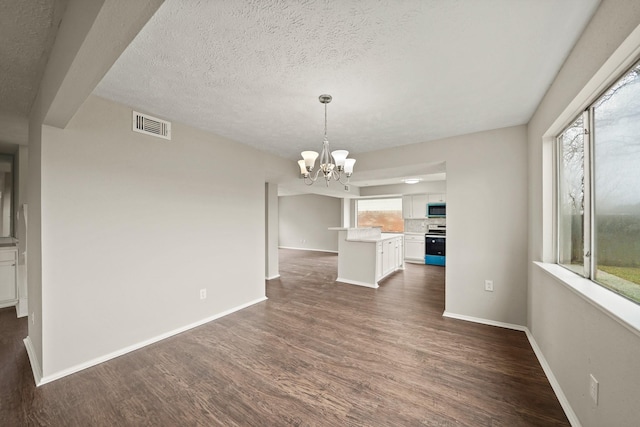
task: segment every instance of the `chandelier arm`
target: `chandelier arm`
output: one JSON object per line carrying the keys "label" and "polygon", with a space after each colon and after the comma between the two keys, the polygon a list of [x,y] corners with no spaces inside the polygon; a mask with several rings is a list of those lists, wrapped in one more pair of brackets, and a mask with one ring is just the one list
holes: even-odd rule
{"label": "chandelier arm", "polygon": [[303,176],[304,179],[304,183],[309,186],[316,182],[319,176],[321,169],[322,168],[318,168],[315,172],[315,173],[311,171]]}
{"label": "chandelier arm", "polygon": [[345,182],[343,181],[343,177],[347,175],[345,174],[341,173],[341,171],[334,169],[332,172],[332,178],[343,185],[345,185],[349,183],[349,177],[347,176],[347,182]]}
{"label": "chandelier arm", "polygon": [[347,185],[350,183],[350,178],[348,175],[346,178],[346,182],[342,181],[343,175],[339,174],[338,177],[338,179],[336,179],[339,183],[346,186]]}

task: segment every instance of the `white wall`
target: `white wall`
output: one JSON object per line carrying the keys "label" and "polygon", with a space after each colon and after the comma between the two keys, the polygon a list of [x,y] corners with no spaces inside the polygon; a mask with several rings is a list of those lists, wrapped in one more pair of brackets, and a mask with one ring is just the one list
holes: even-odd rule
{"label": "white wall", "polygon": [[[451,314],[525,326],[526,318],[527,192],[526,127],[518,126],[372,152],[358,155],[359,170],[372,170],[422,162],[426,159],[446,162],[447,229],[446,311]],[[495,292],[484,292],[484,279],[494,280]]]}
{"label": "white wall", "polygon": [[[543,141],[543,136],[561,115],[576,115],[585,105],[575,98],[586,87],[593,87],[602,81],[589,83],[625,39],[640,23],[640,2],[603,0],[588,26],[577,43],[534,115],[528,127],[530,188],[529,193],[529,269],[528,326],[577,418],[583,426],[636,426],[640,417],[638,402],[640,394],[640,332],[629,330],[562,283],[533,265],[532,261],[553,262],[553,240],[551,222],[553,210],[553,195],[551,141]],[[590,401],[588,389],[590,373],[600,381],[600,400],[597,406]],[[640,47],[640,38],[636,38],[635,47]]]}
{"label": "white wall", "polygon": [[338,237],[336,231],[329,231],[328,227],[340,227],[342,219],[340,199],[332,197],[308,194],[309,195],[285,196],[279,197],[279,246],[281,247],[338,252]]}
{"label": "white wall", "polygon": [[[260,170],[261,155],[253,149],[173,122],[171,142],[131,131],[131,109],[96,97],[90,97],[64,130],[43,126],[42,145],[42,289],[44,376],[50,376],[236,307],[264,298],[265,218],[264,178],[260,174],[247,175],[244,170]],[[199,300],[199,289],[207,288],[208,299]]]}
{"label": "white wall", "polygon": [[265,273],[265,278],[269,280],[279,277],[279,265],[278,244],[279,238],[278,185],[271,183],[265,183]]}
{"label": "white wall", "polygon": [[24,218],[23,205],[27,204],[28,154],[29,150],[27,146],[19,146],[16,156],[16,162],[17,192],[17,196],[15,200],[16,224],[16,235],[18,239],[18,257],[17,274],[19,302],[18,301],[17,312],[19,317],[23,317],[28,315],[28,307],[27,268],[26,264],[27,260],[26,252],[27,246],[27,231]]}
{"label": "white wall", "polygon": [[28,204],[28,231],[27,235],[28,259],[27,264],[29,321],[28,322],[28,345],[30,360],[37,381],[42,374],[43,351],[42,296],[42,262],[41,245],[42,241],[41,230],[41,150],[42,120],[43,115],[41,107],[41,93],[35,101],[29,120],[29,150],[27,178],[28,182],[27,198]]}
{"label": "white wall", "polygon": [[[28,137],[29,152],[28,181],[29,228],[27,237],[28,255],[27,269],[29,304],[29,335],[25,341],[36,380],[39,381],[42,374],[51,371],[47,363],[49,349],[45,348],[45,337],[47,333],[43,319],[48,308],[43,300],[48,292],[43,282],[43,246],[42,209],[43,205],[42,182],[43,170],[46,166],[42,157],[44,124],[65,127],[69,121],[113,63],[161,4],[163,0],[142,0],[125,4],[120,1],[88,0],[70,0],[66,5],[64,15],[59,29],[28,119],[28,133],[22,132],[23,136]],[[80,341],[85,337],[76,337]]]}

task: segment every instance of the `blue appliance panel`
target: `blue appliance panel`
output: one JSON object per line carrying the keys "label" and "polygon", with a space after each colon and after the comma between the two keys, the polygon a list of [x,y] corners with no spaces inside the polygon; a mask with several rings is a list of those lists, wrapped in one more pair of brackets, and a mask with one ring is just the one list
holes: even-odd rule
{"label": "blue appliance panel", "polygon": [[435,255],[425,255],[425,264],[431,265],[444,266],[446,265],[446,258],[445,256]]}

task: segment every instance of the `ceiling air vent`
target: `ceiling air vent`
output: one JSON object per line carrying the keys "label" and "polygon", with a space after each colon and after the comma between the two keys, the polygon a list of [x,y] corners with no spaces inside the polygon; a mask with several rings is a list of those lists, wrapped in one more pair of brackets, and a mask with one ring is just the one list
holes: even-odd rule
{"label": "ceiling air vent", "polygon": [[155,117],[133,111],[133,131],[170,140],[171,138],[171,123],[167,121],[159,119]]}

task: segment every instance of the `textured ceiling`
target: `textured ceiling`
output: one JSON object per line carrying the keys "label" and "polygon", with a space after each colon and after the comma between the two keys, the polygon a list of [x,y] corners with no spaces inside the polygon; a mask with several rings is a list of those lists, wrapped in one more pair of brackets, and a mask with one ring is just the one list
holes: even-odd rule
{"label": "textured ceiling", "polygon": [[291,159],[298,158],[301,150],[322,148],[323,107],[316,98],[324,92],[334,96],[328,107],[328,135],[333,149],[342,148],[357,153],[523,123],[527,122],[598,4],[598,0],[412,0],[308,1],[264,0],[225,0],[221,1],[167,0],[110,70],[94,93],[155,115],[189,124]]}
{"label": "textured ceiling", "polygon": [[42,74],[53,45],[60,21],[68,0],[0,0],[0,112],[7,112],[27,116],[37,92]]}

